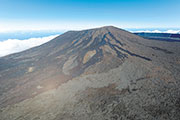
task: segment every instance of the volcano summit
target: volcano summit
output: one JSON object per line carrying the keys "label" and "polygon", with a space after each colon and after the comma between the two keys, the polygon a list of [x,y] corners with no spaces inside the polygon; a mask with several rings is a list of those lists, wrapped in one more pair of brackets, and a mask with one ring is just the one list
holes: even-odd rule
{"label": "volcano summit", "polygon": [[99,28],[79,31],[69,31],[44,44],[19,53],[13,54],[0,58],[0,120],[75,120],[134,120],[150,120],[154,119],[161,120],[167,120],[171,119],[176,120],[180,120],[180,42],[174,42],[160,41],[145,39],[129,32],[112,26],[107,26]]}

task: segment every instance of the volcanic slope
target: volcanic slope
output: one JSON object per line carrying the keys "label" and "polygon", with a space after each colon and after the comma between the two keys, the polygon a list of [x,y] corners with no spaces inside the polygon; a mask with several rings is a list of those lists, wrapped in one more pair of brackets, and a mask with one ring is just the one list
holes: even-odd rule
{"label": "volcanic slope", "polygon": [[180,42],[174,42],[170,43],[162,41],[148,40],[126,31],[112,26],[108,26],[99,28],[80,31],[69,31],[42,45],[25,51],[0,58],[0,120],[63,120],[61,119],[70,120],[100,120],[109,119],[116,120],[120,119],[127,120],[150,120],[154,119],[163,120],[167,120],[171,119],[176,120],[180,119],[180,46]]}

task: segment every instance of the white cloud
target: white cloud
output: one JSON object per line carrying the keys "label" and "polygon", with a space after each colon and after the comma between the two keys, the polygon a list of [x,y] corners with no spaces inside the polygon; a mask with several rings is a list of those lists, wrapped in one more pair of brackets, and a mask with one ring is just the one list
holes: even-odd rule
{"label": "white cloud", "polygon": [[19,52],[30,48],[33,47],[40,45],[49,41],[58,36],[59,35],[52,35],[52,36],[37,38],[32,38],[24,40],[14,39],[9,39],[4,41],[0,41],[0,57],[13,53]]}
{"label": "white cloud", "polygon": [[136,32],[139,33],[141,32],[152,33],[167,33],[180,34],[180,30],[167,30],[163,31],[157,30],[142,30],[138,31],[130,31],[134,33]]}
{"label": "white cloud", "polygon": [[180,35],[180,30],[169,30],[165,31],[165,33],[179,33]]}

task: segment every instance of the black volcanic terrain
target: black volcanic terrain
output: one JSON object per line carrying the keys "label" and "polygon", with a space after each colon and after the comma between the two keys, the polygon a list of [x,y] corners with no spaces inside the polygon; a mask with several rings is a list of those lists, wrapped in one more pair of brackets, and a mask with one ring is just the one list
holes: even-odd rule
{"label": "black volcanic terrain", "polygon": [[180,120],[180,42],[171,42],[155,40],[145,39],[129,32],[112,26],[105,27],[80,31],[69,31],[44,44],[19,53],[13,54],[0,58],[0,120]]}

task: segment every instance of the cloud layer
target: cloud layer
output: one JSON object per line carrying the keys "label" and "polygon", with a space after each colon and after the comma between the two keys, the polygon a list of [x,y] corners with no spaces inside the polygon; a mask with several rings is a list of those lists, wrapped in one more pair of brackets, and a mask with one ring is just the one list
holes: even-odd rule
{"label": "cloud layer", "polygon": [[10,54],[22,51],[30,48],[33,47],[40,45],[49,41],[58,36],[59,35],[52,35],[52,36],[37,38],[32,38],[24,40],[14,39],[9,39],[4,41],[0,41],[0,57]]}
{"label": "cloud layer", "polygon": [[139,31],[132,31],[130,32],[137,33],[141,32],[152,33],[169,33],[176,34],[180,34],[180,30],[168,30],[164,31],[156,30],[141,30]]}

